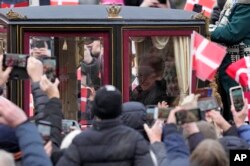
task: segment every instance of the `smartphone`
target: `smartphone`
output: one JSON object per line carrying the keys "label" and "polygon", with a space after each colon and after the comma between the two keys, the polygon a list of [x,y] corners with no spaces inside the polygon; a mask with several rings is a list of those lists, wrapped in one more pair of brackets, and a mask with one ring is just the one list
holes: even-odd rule
{"label": "smartphone", "polygon": [[199,99],[197,105],[198,103],[198,108],[202,111],[209,111],[213,109],[218,109],[219,107],[217,100],[215,97],[205,97],[207,98],[203,98]]}
{"label": "smartphone", "polygon": [[4,68],[9,67],[13,67],[13,68],[10,74],[9,79],[12,80],[24,80],[29,78],[29,77],[26,70],[27,62],[27,58],[28,60],[29,55],[22,54],[18,54],[6,53],[3,57],[3,66]]}
{"label": "smartphone", "polygon": [[158,109],[157,105],[147,105],[146,108],[146,116],[148,120],[152,120],[152,119],[156,120],[158,117]]}
{"label": "smartphone", "polygon": [[198,98],[202,98],[211,97],[213,93],[213,92],[212,88],[198,88],[200,89],[196,89],[195,94],[200,94],[200,97]]}
{"label": "smartphone", "polygon": [[53,57],[44,57],[43,59],[42,57],[43,69],[45,75],[46,73],[47,78],[52,82],[55,82],[56,76],[56,59]]}
{"label": "smartphone", "polygon": [[175,117],[176,115],[176,121],[177,125],[181,125],[186,123],[195,122],[202,120],[201,111],[199,108],[194,108],[196,109],[184,110],[176,112]]}
{"label": "smartphone", "polygon": [[46,144],[50,139],[51,133],[51,123],[47,121],[43,121],[41,120],[36,123],[37,125],[38,131],[42,137],[44,142],[42,143]]}
{"label": "smartphone", "polygon": [[34,40],[32,44],[31,43],[31,48],[46,48],[46,43],[45,45],[46,41],[42,40]]}
{"label": "smartphone", "polygon": [[229,91],[230,91],[230,96],[231,102],[234,106],[236,111],[238,112],[241,111],[244,105],[244,101],[243,90],[241,86],[234,86],[236,87],[231,87]]}
{"label": "smartphone", "polygon": [[8,54],[4,54],[3,61],[4,68],[5,67],[11,67],[26,68],[27,64],[27,57],[28,59],[29,55],[22,54],[18,54],[6,53]]}
{"label": "smartphone", "polygon": [[170,111],[174,109],[174,107],[170,107],[166,108],[159,108],[158,111],[158,119],[160,119],[167,120],[169,115]]}
{"label": "smartphone", "polygon": [[198,13],[202,12],[202,5],[198,4],[194,4],[193,11]]}
{"label": "smartphone", "polygon": [[62,121],[62,128],[63,132],[65,135],[69,133],[70,132],[75,129],[79,129],[80,131],[81,128],[79,124],[76,120],[64,119]]}

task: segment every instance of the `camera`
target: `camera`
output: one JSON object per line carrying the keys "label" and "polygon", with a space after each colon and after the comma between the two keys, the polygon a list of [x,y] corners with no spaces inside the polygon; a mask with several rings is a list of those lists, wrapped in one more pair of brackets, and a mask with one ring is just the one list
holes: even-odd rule
{"label": "camera", "polygon": [[199,108],[195,108],[195,109],[186,110],[182,110],[175,113],[176,119],[176,121],[177,125],[181,125],[186,123],[195,122],[202,120],[201,111]]}
{"label": "camera", "polygon": [[13,67],[13,69],[11,73],[10,74],[10,79],[28,79],[29,77],[26,71],[27,61],[29,55],[23,54],[19,54],[6,53],[3,57],[3,67],[7,68],[8,67]]}

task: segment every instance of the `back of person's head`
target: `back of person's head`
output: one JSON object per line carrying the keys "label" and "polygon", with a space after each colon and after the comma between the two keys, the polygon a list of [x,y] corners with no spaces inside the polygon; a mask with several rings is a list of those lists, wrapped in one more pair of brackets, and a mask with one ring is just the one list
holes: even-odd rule
{"label": "back of person's head", "polygon": [[139,72],[147,72],[146,74],[150,73],[154,73],[158,76],[162,76],[164,72],[164,68],[165,66],[164,61],[161,56],[156,55],[152,54],[154,55],[148,55],[141,58],[139,68]]}
{"label": "back of person's head", "polygon": [[197,125],[200,131],[206,139],[216,139],[218,138],[216,132],[215,126],[211,123],[206,121],[200,121],[196,123],[198,124]]}
{"label": "back of person's head", "polygon": [[250,149],[250,145],[244,140],[236,136],[225,136],[221,138],[220,137],[219,141],[224,149],[228,156],[229,158],[229,151],[231,150],[242,149],[246,150]]}
{"label": "back of person's head", "polygon": [[112,119],[116,118],[121,114],[122,110],[122,99],[121,92],[113,86],[111,85],[107,85],[98,89],[95,96],[92,107],[92,111],[95,116],[101,119]]}
{"label": "back of person's head", "polygon": [[3,150],[0,150],[0,162],[1,164],[0,165],[5,166],[15,166],[15,162],[12,154],[9,153]]}
{"label": "back of person's head", "polygon": [[138,131],[146,138],[147,138],[147,136],[144,130],[144,126],[143,128],[144,123],[146,123],[146,108],[142,103],[133,101],[129,102],[123,103],[122,108],[121,121],[122,119],[123,124],[132,128]]}
{"label": "back of person's head", "polygon": [[202,141],[193,152],[190,157],[191,166],[228,166],[229,164],[228,158],[223,148],[219,142],[215,140],[207,139],[203,141]]}

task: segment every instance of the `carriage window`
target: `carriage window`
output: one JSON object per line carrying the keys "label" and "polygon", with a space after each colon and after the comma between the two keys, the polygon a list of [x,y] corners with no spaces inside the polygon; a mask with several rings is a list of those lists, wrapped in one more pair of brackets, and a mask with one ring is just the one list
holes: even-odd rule
{"label": "carriage window", "polygon": [[130,64],[131,68],[130,75],[130,100],[135,101],[139,101],[147,105],[154,105],[162,101],[167,101],[169,105],[174,105],[178,104],[179,96],[188,92],[188,83],[186,83],[188,77],[186,72],[188,67],[187,65],[189,61],[188,57],[190,52],[189,49],[189,37],[176,37],[154,36],[149,37],[130,37]]}
{"label": "carriage window", "polygon": [[63,110],[67,110],[64,116],[72,119],[83,119],[86,124],[87,120],[92,118],[88,106],[88,102],[93,99],[93,93],[101,86],[102,82],[103,54],[103,42],[102,37],[59,37],[55,36],[51,37],[39,36],[30,36],[30,55],[34,56],[42,61],[44,66],[44,72],[48,78],[53,77],[53,69],[55,74],[59,79],[60,83],[59,88],[62,101],[63,105]]}

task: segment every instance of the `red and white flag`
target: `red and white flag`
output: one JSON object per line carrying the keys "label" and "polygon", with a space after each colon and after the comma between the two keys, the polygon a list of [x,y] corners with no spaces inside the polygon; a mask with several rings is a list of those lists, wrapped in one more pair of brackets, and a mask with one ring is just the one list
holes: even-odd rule
{"label": "red and white flag", "polygon": [[0,8],[7,8],[20,7],[24,7],[29,6],[29,0],[13,0],[15,1],[11,0],[3,0],[1,1],[0,2]]}
{"label": "red and white flag", "polygon": [[207,80],[213,80],[217,70],[226,54],[226,48],[216,43],[210,41],[196,32],[195,33],[195,30],[191,36],[191,46],[192,54],[191,52],[192,58],[192,67],[195,71],[198,78],[204,81]]}
{"label": "red and white flag", "polygon": [[226,72],[228,75],[242,86],[245,87],[249,87],[250,89],[250,57],[247,56],[247,57],[242,58],[239,60],[231,64],[227,67]]}
{"label": "red and white flag", "polygon": [[216,0],[187,0],[186,3],[186,4],[184,8],[184,10],[193,11],[194,5],[197,4],[201,5],[202,7],[202,11],[204,11],[205,16],[210,17],[211,14],[214,6],[215,6],[216,2]]}
{"label": "red and white flag", "polygon": [[78,5],[79,4],[79,0],[50,0],[50,5],[54,6],[61,5]]}

